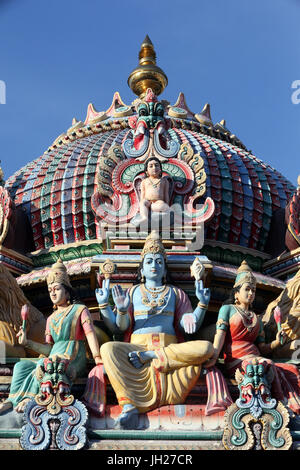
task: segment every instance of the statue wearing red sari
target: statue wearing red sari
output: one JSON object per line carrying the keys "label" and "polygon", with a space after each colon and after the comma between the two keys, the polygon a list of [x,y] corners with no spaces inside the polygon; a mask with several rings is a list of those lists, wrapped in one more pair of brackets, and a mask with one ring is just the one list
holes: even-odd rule
{"label": "statue wearing red sari", "polygon": [[[282,330],[278,331],[276,338],[269,344],[265,344],[265,336],[262,322],[252,310],[250,309],[255,297],[256,285],[256,280],[251,270],[244,260],[238,271],[237,275],[230,299],[221,307],[216,325],[216,331],[214,341],[214,353],[212,358],[203,365],[209,368],[215,364],[222,350],[224,351],[224,360],[226,368],[230,376],[234,376],[236,369],[240,367],[242,361],[255,357],[259,358],[267,356],[271,356],[273,350],[279,347],[286,339],[286,333]],[[297,414],[300,414],[300,376],[297,367],[291,364],[278,363],[274,364],[270,359],[266,359],[274,369],[274,379],[272,385],[273,397],[281,401]]]}

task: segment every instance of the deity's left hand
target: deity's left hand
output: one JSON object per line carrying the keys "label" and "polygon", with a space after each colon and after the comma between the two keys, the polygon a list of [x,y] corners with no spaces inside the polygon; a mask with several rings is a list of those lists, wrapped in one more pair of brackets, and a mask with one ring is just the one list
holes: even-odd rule
{"label": "deity's left hand", "polygon": [[185,333],[190,334],[191,334],[195,333],[196,329],[196,319],[194,314],[192,313],[185,313],[182,318],[183,326]]}
{"label": "deity's left hand", "polygon": [[197,281],[195,281],[195,292],[197,297],[199,301],[200,302],[205,305],[208,305],[210,300],[210,289],[208,288],[203,288],[203,281],[201,280]]}
{"label": "deity's left hand", "polygon": [[277,343],[275,347],[278,347],[284,345],[286,342],[288,337],[287,336],[286,332],[282,329],[281,329],[277,332],[275,342]]}

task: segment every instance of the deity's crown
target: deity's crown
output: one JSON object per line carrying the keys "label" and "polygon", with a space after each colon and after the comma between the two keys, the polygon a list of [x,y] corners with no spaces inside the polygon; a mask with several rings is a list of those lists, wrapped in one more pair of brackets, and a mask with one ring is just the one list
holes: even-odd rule
{"label": "deity's crown", "polygon": [[254,284],[255,286],[256,282],[256,279],[251,269],[245,260],[241,263],[241,264],[237,271],[237,275],[235,281],[234,287],[240,286],[245,283]]}
{"label": "deity's crown", "polygon": [[152,231],[148,237],[146,238],[144,246],[142,251],[141,254],[142,259],[144,259],[145,255],[149,253],[156,254],[162,254],[165,260],[166,260],[166,252],[161,239],[160,239],[159,235],[156,231]]}
{"label": "deity's crown", "polygon": [[52,266],[50,272],[47,277],[47,284],[58,283],[63,284],[72,288],[69,278],[66,267],[65,266],[61,259],[59,258],[57,262]]}

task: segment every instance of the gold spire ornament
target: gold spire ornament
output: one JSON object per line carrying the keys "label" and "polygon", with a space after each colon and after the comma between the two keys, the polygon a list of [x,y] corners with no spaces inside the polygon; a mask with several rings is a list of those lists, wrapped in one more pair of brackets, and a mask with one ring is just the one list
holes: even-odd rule
{"label": "gold spire ornament", "polygon": [[55,283],[63,284],[68,287],[72,288],[67,271],[67,270],[64,264],[60,258],[59,258],[57,262],[52,266],[49,274],[47,277],[47,285]]}
{"label": "gold spire ornament", "polygon": [[168,84],[168,78],[161,68],[156,65],[156,54],[152,42],[147,34],[141,46],[139,54],[139,66],[132,71],[128,78],[128,84],[134,93],[142,99],[145,95],[148,88],[152,89],[155,95],[160,95]]}

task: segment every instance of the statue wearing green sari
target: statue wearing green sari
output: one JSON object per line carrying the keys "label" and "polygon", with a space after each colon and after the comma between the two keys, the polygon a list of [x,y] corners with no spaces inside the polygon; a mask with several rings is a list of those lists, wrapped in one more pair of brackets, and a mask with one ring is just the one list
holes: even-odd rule
{"label": "statue wearing green sari", "polygon": [[58,357],[68,360],[76,372],[76,376],[81,376],[85,373],[86,359],[85,337],[90,348],[96,364],[101,363],[98,341],[94,330],[93,323],[88,310],[83,304],[72,303],[73,297],[72,288],[64,264],[59,260],[53,267],[47,279],[49,294],[54,306],[54,311],[47,321],[45,335],[45,345],[27,340],[25,329],[21,328],[18,334],[19,343],[41,354],[41,358],[36,362],[29,360],[20,361],[15,365],[12,380],[9,397],[0,407],[0,413],[13,408],[19,412],[23,412],[27,402],[35,397],[39,392],[39,382],[36,376],[36,369],[43,364],[45,357],[54,358]]}

